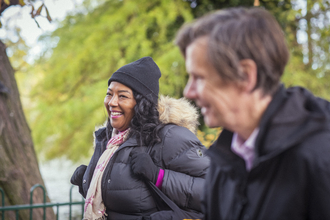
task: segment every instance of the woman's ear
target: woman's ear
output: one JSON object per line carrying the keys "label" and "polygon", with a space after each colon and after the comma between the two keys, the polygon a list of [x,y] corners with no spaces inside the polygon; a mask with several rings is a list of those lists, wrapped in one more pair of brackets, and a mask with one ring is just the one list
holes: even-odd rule
{"label": "woman's ear", "polygon": [[251,59],[242,59],[244,60],[240,60],[240,68],[244,75],[245,75],[245,79],[244,81],[240,83],[243,90],[247,92],[251,93],[255,87],[257,83],[257,66],[255,62]]}

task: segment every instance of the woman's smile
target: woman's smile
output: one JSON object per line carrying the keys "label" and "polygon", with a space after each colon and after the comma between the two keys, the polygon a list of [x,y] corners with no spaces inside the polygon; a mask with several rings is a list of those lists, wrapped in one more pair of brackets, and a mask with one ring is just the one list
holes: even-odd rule
{"label": "woman's smile", "polygon": [[124,114],[121,112],[115,111],[111,111],[111,118],[118,118]]}

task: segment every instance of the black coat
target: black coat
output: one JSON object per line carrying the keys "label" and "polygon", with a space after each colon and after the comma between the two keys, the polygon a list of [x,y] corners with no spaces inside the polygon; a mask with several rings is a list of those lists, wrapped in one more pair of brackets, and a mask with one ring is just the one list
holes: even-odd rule
{"label": "black coat", "polygon": [[[165,170],[162,186],[162,191],[179,206],[184,209],[190,210],[201,211],[201,206],[200,201],[203,190],[205,174],[209,165],[209,159],[204,156],[205,148],[193,133],[186,128],[172,124],[168,124],[160,131],[160,135],[162,142],[157,144],[152,147],[150,154],[155,164]],[[102,196],[108,215],[112,212],[133,215],[146,215],[156,211],[156,205],[153,198],[146,185],[139,177],[133,175],[130,162],[130,152],[137,147],[137,143],[136,138],[131,137],[121,145],[111,158],[104,172],[102,179]],[[85,198],[87,193],[96,164],[103,151],[101,144],[105,137],[105,128],[102,128],[95,132],[95,150],[91,160],[83,176],[83,180],[79,190]],[[139,147],[141,151],[146,151],[147,147]]]}
{"label": "black coat", "polygon": [[211,157],[210,169],[206,179],[206,192],[203,201],[203,208],[206,213],[205,219],[220,220],[231,220],[242,219],[261,220],[330,219],[330,130],[329,103],[314,96],[303,88],[294,88],[286,89],[282,86],[274,96],[270,104],[262,117],[259,127],[259,133],[256,140],[255,147],[256,157],[250,172],[246,172],[245,161],[231,151],[231,142],[233,133],[227,130],[223,131],[217,140],[206,153]]}

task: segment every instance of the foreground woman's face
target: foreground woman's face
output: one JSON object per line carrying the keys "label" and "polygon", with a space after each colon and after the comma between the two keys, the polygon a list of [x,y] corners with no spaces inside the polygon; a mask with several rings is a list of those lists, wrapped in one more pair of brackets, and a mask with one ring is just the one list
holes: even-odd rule
{"label": "foreground woman's face", "polygon": [[109,86],[107,90],[107,94],[104,100],[104,105],[107,110],[112,127],[120,131],[126,130],[129,127],[131,119],[132,119],[135,113],[134,111],[134,107],[136,103],[132,90],[128,87],[116,81],[112,81]]}

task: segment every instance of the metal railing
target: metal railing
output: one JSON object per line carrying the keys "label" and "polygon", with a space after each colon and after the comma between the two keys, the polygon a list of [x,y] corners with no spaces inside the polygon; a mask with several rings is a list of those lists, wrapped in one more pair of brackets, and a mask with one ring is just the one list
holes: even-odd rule
{"label": "metal railing", "polygon": [[[5,212],[8,211],[14,211],[16,216],[16,220],[20,219],[19,218],[19,211],[22,210],[26,209],[30,210],[30,218],[28,219],[32,220],[33,218],[33,209],[39,208],[43,208],[43,219],[46,220],[46,208],[51,207],[56,207],[56,219],[58,220],[59,218],[59,207],[62,206],[69,206],[69,220],[71,220],[72,216],[72,206],[75,205],[81,205],[81,215],[83,214],[84,208],[84,200],[82,197],[82,201],[77,202],[73,202],[72,199],[72,190],[74,186],[72,185],[70,189],[69,200],[69,202],[59,203],[46,203],[46,192],[44,186],[40,185],[41,184],[37,184],[30,188],[30,204],[21,205],[5,206],[5,196],[4,192],[2,188],[0,188],[1,196],[1,200],[2,202],[0,208],[0,214],[1,220],[5,220]],[[34,190],[39,187],[43,190],[43,203],[35,204],[33,202],[33,194]]]}

